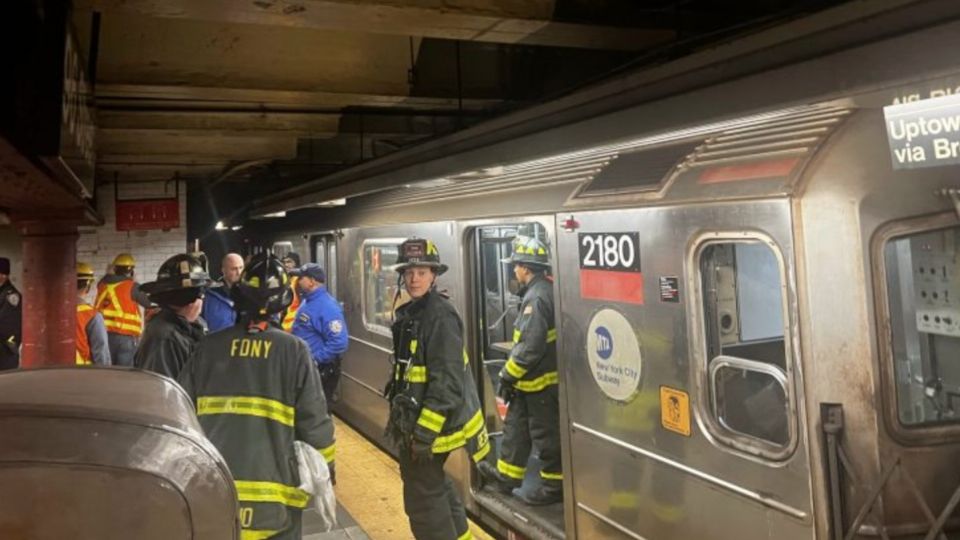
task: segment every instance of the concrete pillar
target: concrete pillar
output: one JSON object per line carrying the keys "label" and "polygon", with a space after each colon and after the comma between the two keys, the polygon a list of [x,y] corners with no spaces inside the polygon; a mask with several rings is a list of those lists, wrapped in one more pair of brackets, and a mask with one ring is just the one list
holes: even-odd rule
{"label": "concrete pillar", "polygon": [[52,365],[73,365],[75,361],[76,303],[76,280],[75,271],[76,259],[77,227],[76,223],[36,222],[18,223],[23,242],[23,277],[20,286],[23,297],[23,331],[21,355],[21,368],[27,368]]}

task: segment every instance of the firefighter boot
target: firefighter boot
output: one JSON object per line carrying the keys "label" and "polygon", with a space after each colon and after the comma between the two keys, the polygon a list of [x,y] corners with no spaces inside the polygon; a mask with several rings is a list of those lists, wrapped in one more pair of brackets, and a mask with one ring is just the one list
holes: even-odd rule
{"label": "firefighter boot", "polygon": [[484,461],[478,464],[478,468],[485,482],[490,485],[493,489],[502,494],[510,495],[513,489],[520,487],[520,482],[506,478],[492,465],[488,462]]}
{"label": "firefighter boot", "polygon": [[563,498],[562,488],[558,488],[541,485],[534,490],[529,492],[524,492],[519,489],[512,490],[513,495],[527,504],[533,506],[542,506],[562,502]]}

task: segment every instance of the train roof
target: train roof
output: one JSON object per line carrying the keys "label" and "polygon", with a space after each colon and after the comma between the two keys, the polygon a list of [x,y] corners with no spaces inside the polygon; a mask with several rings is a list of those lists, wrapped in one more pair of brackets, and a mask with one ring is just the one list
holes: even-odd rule
{"label": "train roof", "polygon": [[[648,72],[623,78],[537,108],[521,112],[363,165],[256,202],[254,214],[315,207],[333,199],[348,198],[348,206],[340,211],[325,211],[322,221],[339,222],[375,209],[377,222],[405,221],[431,210],[436,218],[515,214],[636,204],[667,204],[684,201],[790,196],[805,166],[854,109],[887,105],[907,88],[920,87],[933,79],[954,80],[958,71],[950,53],[960,41],[960,4],[936,2],[877,2],[872,18],[862,18],[838,8],[780,28]],[[576,109],[608,112],[564,123]],[[799,50],[812,50],[813,44],[830,52],[802,59]],[[897,17],[911,9],[910,25]],[[322,214],[310,211],[302,213],[313,221]],[[781,52],[779,68],[769,66]],[[786,43],[771,44],[774,34]],[[285,222],[295,229],[300,219]]]}

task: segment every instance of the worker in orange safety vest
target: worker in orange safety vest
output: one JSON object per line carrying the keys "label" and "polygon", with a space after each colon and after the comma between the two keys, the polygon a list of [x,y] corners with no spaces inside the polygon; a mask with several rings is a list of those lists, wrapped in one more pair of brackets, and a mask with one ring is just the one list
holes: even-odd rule
{"label": "worker in orange safety vest", "polygon": [[[281,326],[284,331],[291,333],[301,301],[298,286],[299,276],[290,276],[290,286],[293,292],[293,299],[289,307],[282,314]],[[288,274],[301,266],[299,253],[293,252],[289,252],[283,257],[282,262],[285,269]]]}
{"label": "worker in orange safety vest", "polygon": [[76,334],[76,365],[83,365],[95,364],[100,365],[110,365],[111,363],[107,332],[102,315],[85,300],[94,285],[94,270],[88,263],[78,262],[76,271],[78,296]]}
{"label": "worker in orange safety vest", "polygon": [[133,366],[133,359],[143,327],[140,307],[149,308],[151,304],[148,296],[140,290],[139,284],[134,280],[136,262],[132,255],[121,252],[113,261],[113,273],[105,276],[98,282],[95,308],[102,314],[107,331],[110,356],[114,365]]}

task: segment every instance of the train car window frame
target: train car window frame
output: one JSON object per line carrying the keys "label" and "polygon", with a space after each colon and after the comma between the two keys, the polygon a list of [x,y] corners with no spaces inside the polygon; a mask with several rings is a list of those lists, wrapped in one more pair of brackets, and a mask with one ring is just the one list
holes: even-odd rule
{"label": "train car window frame", "polygon": [[[367,253],[367,247],[382,247],[398,249],[399,245],[406,239],[403,238],[370,238],[365,240],[361,243],[359,257],[361,265],[361,319],[364,326],[368,331],[389,337],[392,336],[391,328],[375,321],[368,320],[368,311],[367,292],[368,280],[370,276],[368,264]],[[381,267],[381,273],[385,270]]]}
{"label": "train car window frame", "polygon": [[[705,437],[718,447],[741,455],[747,458],[770,463],[780,463],[790,458],[798,446],[800,439],[797,383],[797,337],[792,330],[795,315],[791,310],[786,263],[779,245],[770,237],[760,232],[748,231],[705,232],[691,241],[687,259],[687,287],[691,292],[687,300],[689,310],[691,358],[697,359],[691,364],[698,397],[696,401],[697,420]],[[723,354],[722,347],[719,353],[711,357],[708,342],[706,298],[701,262],[706,251],[713,246],[737,244],[763,245],[768,249],[775,259],[779,281],[783,355],[783,365]],[[779,386],[784,395],[784,409],[786,416],[786,441],[781,444],[736,429],[719,414],[715,388],[715,377],[721,368],[740,369],[747,373],[766,375]]]}
{"label": "train car window frame", "polygon": [[900,413],[897,375],[896,336],[894,330],[893,313],[890,299],[891,289],[889,282],[890,274],[887,269],[887,247],[891,242],[954,228],[960,235],[960,220],[954,211],[893,221],[880,227],[873,236],[870,253],[874,279],[873,289],[877,332],[879,369],[881,378],[881,393],[884,422],[893,437],[901,443],[913,445],[941,444],[960,440],[960,415],[954,420],[949,420],[938,423],[920,423],[912,425],[903,422]]}

